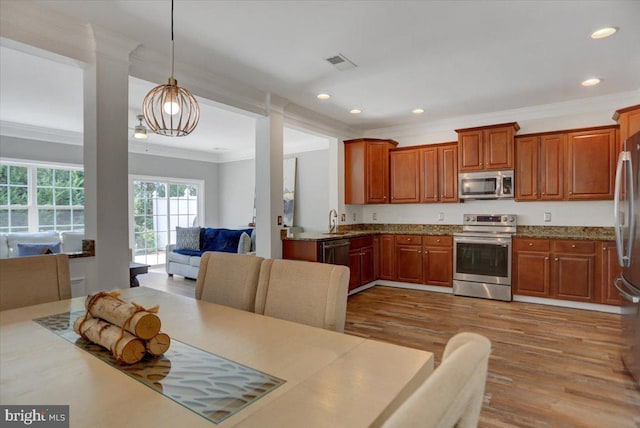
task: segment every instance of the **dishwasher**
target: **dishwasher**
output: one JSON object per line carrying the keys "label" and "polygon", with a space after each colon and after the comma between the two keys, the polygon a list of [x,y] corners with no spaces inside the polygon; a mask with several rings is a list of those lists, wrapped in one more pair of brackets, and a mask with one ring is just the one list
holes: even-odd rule
{"label": "dishwasher", "polygon": [[333,240],[322,242],[322,262],[324,263],[349,266],[349,253],[350,241],[347,239],[339,239],[337,240]]}

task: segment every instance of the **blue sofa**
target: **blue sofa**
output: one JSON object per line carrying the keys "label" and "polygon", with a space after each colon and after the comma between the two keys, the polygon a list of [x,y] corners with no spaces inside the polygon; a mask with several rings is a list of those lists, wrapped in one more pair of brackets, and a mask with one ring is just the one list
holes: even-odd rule
{"label": "blue sofa", "polygon": [[[245,254],[249,254],[255,252],[255,238],[254,229],[200,228],[200,248],[197,250],[176,248],[175,244],[166,245],[166,272],[171,277],[175,274],[194,279],[197,278],[200,265],[201,255],[207,251],[214,251]],[[243,233],[247,234],[250,240],[250,244],[247,244],[246,237],[242,237]]]}

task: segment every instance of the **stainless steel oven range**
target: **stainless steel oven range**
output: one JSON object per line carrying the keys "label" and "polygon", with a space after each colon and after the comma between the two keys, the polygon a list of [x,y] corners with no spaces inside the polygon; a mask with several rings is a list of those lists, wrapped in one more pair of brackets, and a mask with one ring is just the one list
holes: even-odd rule
{"label": "stainless steel oven range", "polygon": [[475,214],[465,214],[463,218],[463,232],[454,234],[454,257],[453,294],[458,295],[508,301],[512,300],[511,282],[512,248],[512,236],[516,233],[517,219],[516,215],[494,214],[489,215]]}

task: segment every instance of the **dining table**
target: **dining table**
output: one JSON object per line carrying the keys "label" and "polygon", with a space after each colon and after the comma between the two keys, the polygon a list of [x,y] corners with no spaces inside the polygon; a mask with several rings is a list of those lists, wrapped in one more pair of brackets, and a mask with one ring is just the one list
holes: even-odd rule
{"label": "dining table", "polygon": [[119,290],[122,299],[147,307],[158,305],[162,331],[171,337],[170,349],[158,357],[146,357],[138,363],[127,365],[117,362],[109,351],[91,344],[72,331],[73,319],[84,315],[85,297],[80,297],[0,312],[0,405],[68,405],[71,427],[339,427],[367,427],[398,396],[425,380],[433,370],[434,356],[429,352],[318,328],[144,287]]}

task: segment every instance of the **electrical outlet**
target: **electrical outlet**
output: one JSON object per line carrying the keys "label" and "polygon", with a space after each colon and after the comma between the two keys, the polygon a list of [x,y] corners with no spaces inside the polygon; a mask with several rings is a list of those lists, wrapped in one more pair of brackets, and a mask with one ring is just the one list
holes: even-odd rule
{"label": "electrical outlet", "polygon": [[545,212],[544,215],[544,222],[550,222],[551,220],[551,212]]}
{"label": "electrical outlet", "polygon": [[355,222],[356,222],[357,216],[355,212],[353,213],[352,214],[352,221]]}
{"label": "electrical outlet", "polygon": [[346,214],[344,213],[341,214],[341,220],[339,221],[343,222],[346,222]]}
{"label": "electrical outlet", "polygon": [[444,212],[439,212],[438,215],[438,221],[444,221]]}
{"label": "electrical outlet", "polygon": [[373,212],[375,213],[372,213],[372,220],[375,220],[373,221],[377,220],[377,213]]}

